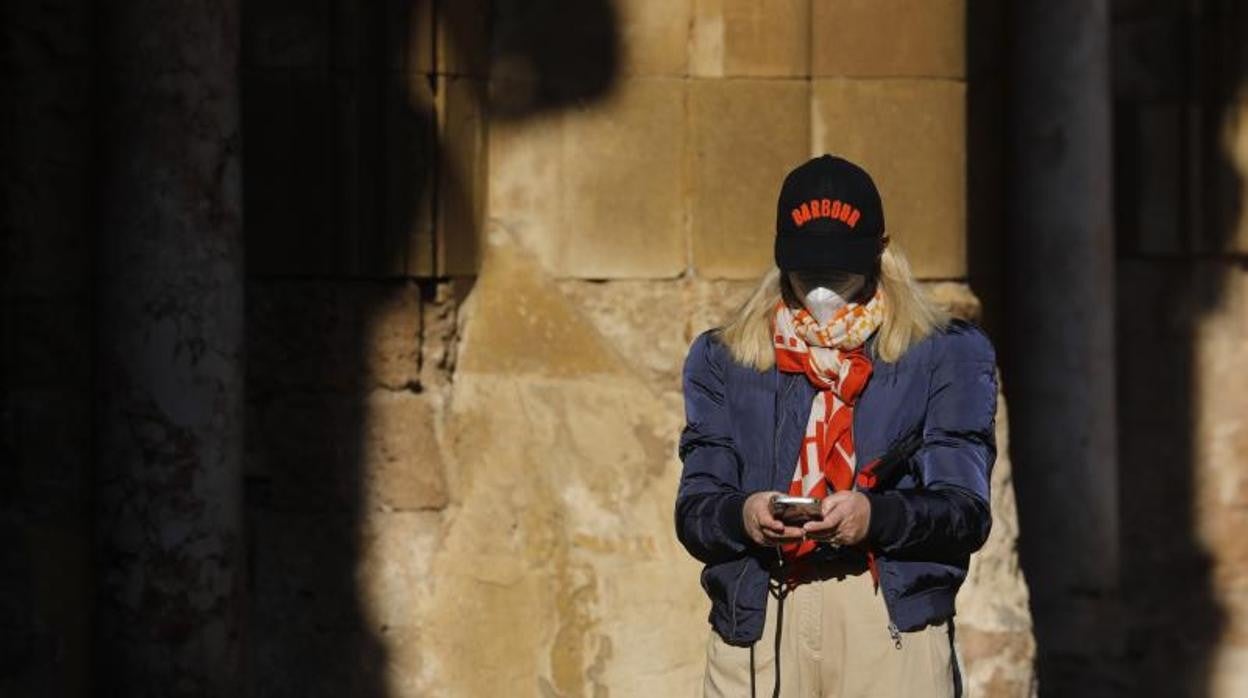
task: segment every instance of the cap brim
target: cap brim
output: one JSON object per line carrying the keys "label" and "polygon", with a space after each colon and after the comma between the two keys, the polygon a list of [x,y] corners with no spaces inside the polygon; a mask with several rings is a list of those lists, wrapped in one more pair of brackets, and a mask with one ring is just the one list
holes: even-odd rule
{"label": "cap brim", "polygon": [[874,271],[877,259],[882,249],[879,239],[873,237],[853,238],[840,233],[824,234],[810,232],[805,234],[777,236],[775,246],[775,260],[778,267],[785,271],[804,271],[828,269],[868,275]]}

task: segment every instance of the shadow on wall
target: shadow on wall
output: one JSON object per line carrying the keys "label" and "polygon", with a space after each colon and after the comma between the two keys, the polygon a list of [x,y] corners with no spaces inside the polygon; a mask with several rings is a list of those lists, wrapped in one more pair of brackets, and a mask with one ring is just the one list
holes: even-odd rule
{"label": "shadow on wall", "polygon": [[1121,545],[1126,663],[1123,674],[1127,695],[1214,696],[1213,663],[1225,640],[1229,612],[1220,603],[1214,583],[1214,553],[1223,558],[1242,532],[1223,525],[1228,513],[1210,496],[1216,467],[1237,468],[1235,461],[1217,465],[1211,457],[1210,425],[1240,419],[1242,415],[1216,413],[1232,396],[1214,394],[1219,383],[1207,362],[1211,337],[1201,327],[1225,307],[1233,275],[1243,275],[1243,254],[1231,252],[1243,215],[1244,163],[1234,163],[1232,132],[1247,129],[1240,100],[1247,81],[1248,8],[1235,0],[1177,1],[1120,13],[1114,18],[1115,154],[1118,282],[1117,313]]}
{"label": "shadow on wall", "polygon": [[[1228,613],[1216,596],[1208,521],[1226,512],[1200,510],[1202,493],[1211,490],[1209,444],[1198,441],[1213,423],[1237,418],[1207,412],[1229,402],[1205,391],[1215,383],[1201,362],[1202,323],[1226,305],[1230,275],[1244,273],[1244,253],[1231,252],[1243,215],[1244,163],[1234,163],[1227,124],[1246,130],[1238,100],[1248,78],[1246,6],[1236,0],[1137,2],[1110,2],[1114,133],[1117,419],[1122,664],[1105,666],[1112,648],[1088,649],[1086,654],[1062,655],[1044,644],[1044,613],[1035,614],[1040,695],[1213,696],[1212,667],[1228,624]],[[1007,17],[997,2],[968,0],[968,106],[969,276],[984,300],[985,325],[992,331],[1003,326],[1014,301],[1007,297],[1003,248],[1010,234],[1001,205],[1007,133],[1005,119]],[[1020,523],[1025,535],[1043,535],[1027,513],[1062,510],[1063,502],[1026,502],[1027,492],[1020,487]],[[1004,363],[1044,359],[1001,342]],[[1062,559],[1035,559],[1023,558],[1029,573],[1065,564]],[[1234,534],[1224,531],[1211,539],[1229,544]],[[1015,452],[1016,464],[1028,465],[1027,453]]]}
{"label": "shadow on wall", "polygon": [[460,84],[476,112],[513,121],[600,98],[612,88],[619,65],[619,42],[614,10],[608,0],[407,0],[391,3],[327,0],[317,3],[244,3],[243,26],[246,256],[248,261],[247,374],[247,520],[251,577],[250,664],[257,695],[387,695],[387,635],[398,632],[369,602],[359,571],[372,537],[368,519],[378,502],[397,510],[433,513],[447,504],[439,474],[403,473],[418,484],[399,493],[379,490],[372,469],[393,445],[368,424],[397,401],[418,411],[398,413],[398,419],[419,419],[420,397],[448,366],[431,364],[421,345],[445,327],[471,280],[446,263],[448,248],[475,260],[479,218],[471,209],[473,183],[448,155],[455,144],[446,142],[447,85]]}

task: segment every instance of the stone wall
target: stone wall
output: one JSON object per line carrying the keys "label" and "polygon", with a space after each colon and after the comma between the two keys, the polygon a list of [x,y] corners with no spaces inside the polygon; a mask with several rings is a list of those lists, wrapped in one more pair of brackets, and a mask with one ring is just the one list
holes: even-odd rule
{"label": "stone wall", "polygon": [[[242,3],[242,150],[246,273],[246,618],[240,640],[255,695],[477,695],[506,685],[519,695],[666,695],[694,693],[702,677],[707,607],[694,562],[675,541],[671,516],[679,469],[674,446],[683,421],[678,371],[690,340],[736,307],[770,262],[776,188],[785,171],[815,152],[834,151],[860,161],[881,180],[892,233],[935,294],[964,317],[979,313],[966,278],[964,1],[960,0],[689,0],[461,1],[257,0]],[[20,465],[2,474],[0,528],[15,535],[3,555],[1,694],[82,695],[91,691],[93,598],[91,360],[94,133],[96,18],[79,2],[5,5],[6,70],[15,65],[15,100],[5,101],[5,174],[4,388],[3,453]],[[998,424],[1001,453],[993,478],[994,530],[959,600],[959,643],[968,682],[980,696],[1027,696],[1034,690],[1027,589],[1018,570],[1004,399]]]}
{"label": "stone wall", "polygon": [[[726,317],[770,263],[775,194],[784,172],[813,153],[831,150],[861,161],[881,181],[891,230],[935,292],[964,315],[979,308],[965,281],[963,3],[922,3],[696,0],[580,3],[572,17],[548,14],[544,4],[495,3],[490,15],[474,4],[411,8],[406,39],[383,51],[402,56],[375,106],[298,85],[363,84],[364,72],[334,62],[350,51],[267,51],[285,32],[279,14],[253,22],[250,65],[255,129],[288,139],[270,101],[286,90],[317,117],[305,138],[261,145],[253,170],[290,168],[303,184],[289,183],[291,201],[314,194],[339,202],[334,218],[291,227],[279,192],[253,190],[249,202],[252,256],[249,497],[254,533],[254,661],[264,694],[330,694],[381,688],[393,695],[478,695],[506,684],[522,695],[676,695],[696,693],[704,665],[707,602],[697,582],[698,565],[675,541],[671,513],[680,466],[674,450],[683,416],[678,373],[691,338]],[[960,649],[970,683],[981,695],[1026,696],[1033,690],[1027,593],[1013,552],[1016,535],[1004,412],[994,488],[994,532],[960,600]],[[357,125],[389,110],[387,98],[400,105],[405,128],[376,135]],[[384,193],[381,212],[367,210],[369,188],[326,163],[347,162]],[[552,60],[576,34],[591,34],[598,47],[571,61]],[[297,229],[309,257],[280,255]],[[427,152],[439,155],[414,178],[401,175]],[[366,173],[371,151],[384,153],[381,173]],[[327,670],[315,676],[293,670],[310,660]],[[894,39],[888,50],[867,38],[884,32]],[[354,236],[369,225],[382,225],[382,236]],[[355,47],[358,34],[328,41]]]}

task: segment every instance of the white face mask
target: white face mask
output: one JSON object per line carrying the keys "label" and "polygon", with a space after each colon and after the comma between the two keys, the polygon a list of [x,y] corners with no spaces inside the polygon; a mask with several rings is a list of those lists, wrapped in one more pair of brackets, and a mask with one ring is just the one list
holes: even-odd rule
{"label": "white face mask", "polygon": [[802,297],[804,306],[821,325],[825,325],[834,315],[836,311],[845,305],[860,292],[865,283],[865,276],[858,274],[806,274],[791,272],[789,278],[794,288]]}

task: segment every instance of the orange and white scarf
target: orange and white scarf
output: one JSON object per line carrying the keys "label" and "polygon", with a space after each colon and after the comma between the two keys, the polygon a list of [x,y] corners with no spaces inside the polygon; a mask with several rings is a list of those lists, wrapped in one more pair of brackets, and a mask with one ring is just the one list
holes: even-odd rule
{"label": "orange and white scarf", "polygon": [[[879,289],[866,304],[849,303],[839,308],[826,325],[821,325],[805,308],[791,309],[782,300],[776,307],[773,326],[777,366],[781,372],[802,373],[817,388],[789,492],[793,495],[822,498],[831,492],[851,489],[856,462],[852,429],[854,405],[872,373],[872,365],[862,346],[882,322],[885,301]],[[783,546],[784,555],[791,560],[814,550],[816,542],[808,540]]]}

